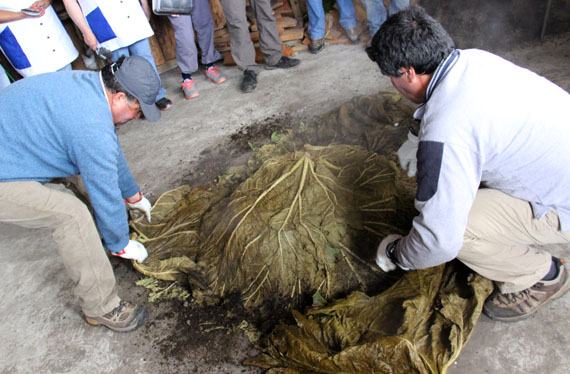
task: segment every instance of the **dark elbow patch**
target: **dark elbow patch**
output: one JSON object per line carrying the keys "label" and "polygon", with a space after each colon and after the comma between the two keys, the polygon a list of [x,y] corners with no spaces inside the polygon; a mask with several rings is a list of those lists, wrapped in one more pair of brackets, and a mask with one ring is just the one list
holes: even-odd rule
{"label": "dark elbow patch", "polygon": [[418,168],[417,181],[418,187],[416,199],[423,202],[428,200],[435,195],[437,191],[440,172],[441,168],[444,144],[440,142],[428,141],[420,141],[417,154]]}

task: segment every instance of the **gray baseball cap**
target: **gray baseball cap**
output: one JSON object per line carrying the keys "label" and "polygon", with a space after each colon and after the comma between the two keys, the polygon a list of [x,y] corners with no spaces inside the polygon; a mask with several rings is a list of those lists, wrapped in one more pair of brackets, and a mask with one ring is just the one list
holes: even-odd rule
{"label": "gray baseball cap", "polygon": [[124,60],[119,68],[114,74],[116,79],[126,91],[137,99],[140,105],[145,118],[152,122],[158,121],[161,116],[160,110],[156,107],[155,102],[160,89],[160,80],[151,63],[141,56],[127,56]]}

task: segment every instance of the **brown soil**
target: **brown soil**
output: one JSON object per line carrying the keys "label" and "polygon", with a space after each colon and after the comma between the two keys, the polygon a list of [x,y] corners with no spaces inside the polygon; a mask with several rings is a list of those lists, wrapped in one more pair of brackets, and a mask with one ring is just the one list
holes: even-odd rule
{"label": "brown soil", "polygon": [[253,148],[270,143],[272,134],[278,132],[288,129],[295,129],[298,125],[298,121],[288,114],[280,116],[273,116],[246,126],[236,133],[233,134],[228,140],[217,146],[205,149],[200,154],[200,160],[179,180],[172,184],[172,189],[184,184],[194,186],[205,186],[215,181],[217,177],[230,167],[245,164],[249,157]]}

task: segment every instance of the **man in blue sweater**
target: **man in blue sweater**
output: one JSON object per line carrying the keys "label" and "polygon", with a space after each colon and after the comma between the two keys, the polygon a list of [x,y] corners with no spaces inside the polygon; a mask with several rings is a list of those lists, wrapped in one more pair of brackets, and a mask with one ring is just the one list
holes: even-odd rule
{"label": "man in blue sweater", "polygon": [[567,111],[570,106],[570,94],[545,78],[490,53],[478,49],[459,50],[442,26],[416,5],[393,15],[380,27],[367,51],[396,89],[413,102],[421,105],[413,116],[421,122],[419,134],[411,135],[398,152],[401,165],[410,168],[408,175],[414,176],[417,161],[417,190],[415,206],[419,213],[407,235],[391,234],[381,241],[377,254],[377,263],[383,270],[428,268],[456,258],[478,273],[494,281],[496,290],[485,302],[484,311],[490,318],[502,321],[514,321],[527,317],[552,300],[562,296],[570,287],[570,278],[562,261],[536,245],[570,243],[570,177],[569,124]]}
{"label": "man in blue sweater", "polygon": [[[130,172],[115,132],[115,126],[143,115],[151,121],[157,121],[161,115],[154,102],[160,87],[159,79],[151,64],[142,57],[132,56],[120,60],[103,68],[101,72],[73,71],[42,74],[18,81],[0,92],[0,221],[26,227],[50,227],[65,266],[75,285],[74,293],[78,298],[87,322],[93,325],[102,325],[116,331],[132,331],[143,323],[147,313],[143,307],[121,300],[117,294],[115,278],[104,245],[113,255],[142,262],[147,258],[147,252],[143,245],[130,239],[125,206],[143,211],[149,221],[151,204],[142,195]],[[76,175],[81,176],[93,208],[97,228],[86,205],[72,195],[43,186],[55,178],[64,178]]]}

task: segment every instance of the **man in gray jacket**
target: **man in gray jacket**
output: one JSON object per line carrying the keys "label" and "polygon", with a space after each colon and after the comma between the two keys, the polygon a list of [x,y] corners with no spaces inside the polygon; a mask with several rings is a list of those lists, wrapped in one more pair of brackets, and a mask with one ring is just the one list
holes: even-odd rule
{"label": "man in gray jacket", "polygon": [[409,166],[413,176],[417,157],[417,191],[415,205],[420,214],[414,218],[412,228],[406,236],[394,234],[383,239],[378,249],[376,261],[383,270],[428,268],[457,258],[478,273],[494,281],[496,289],[484,304],[484,312],[491,318],[504,321],[515,321],[530,315],[547,302],[560,296],[570,288],[570,280],[562,261],[533,245],[570,242],[570,152],[568,146],[570,126],[566,112],[570,104],[570,94],[546,79],[490,53],[479,50],[458,50],[444,28],[420,7],[412,7],[390,17],[375,36],[367,51],[371,59],[378,64],[383,74],[389,76],[394,87],[408,99],[420,105],[413,117],[422,122],[417,137],[411,134],[398,153],[402,166]]}

